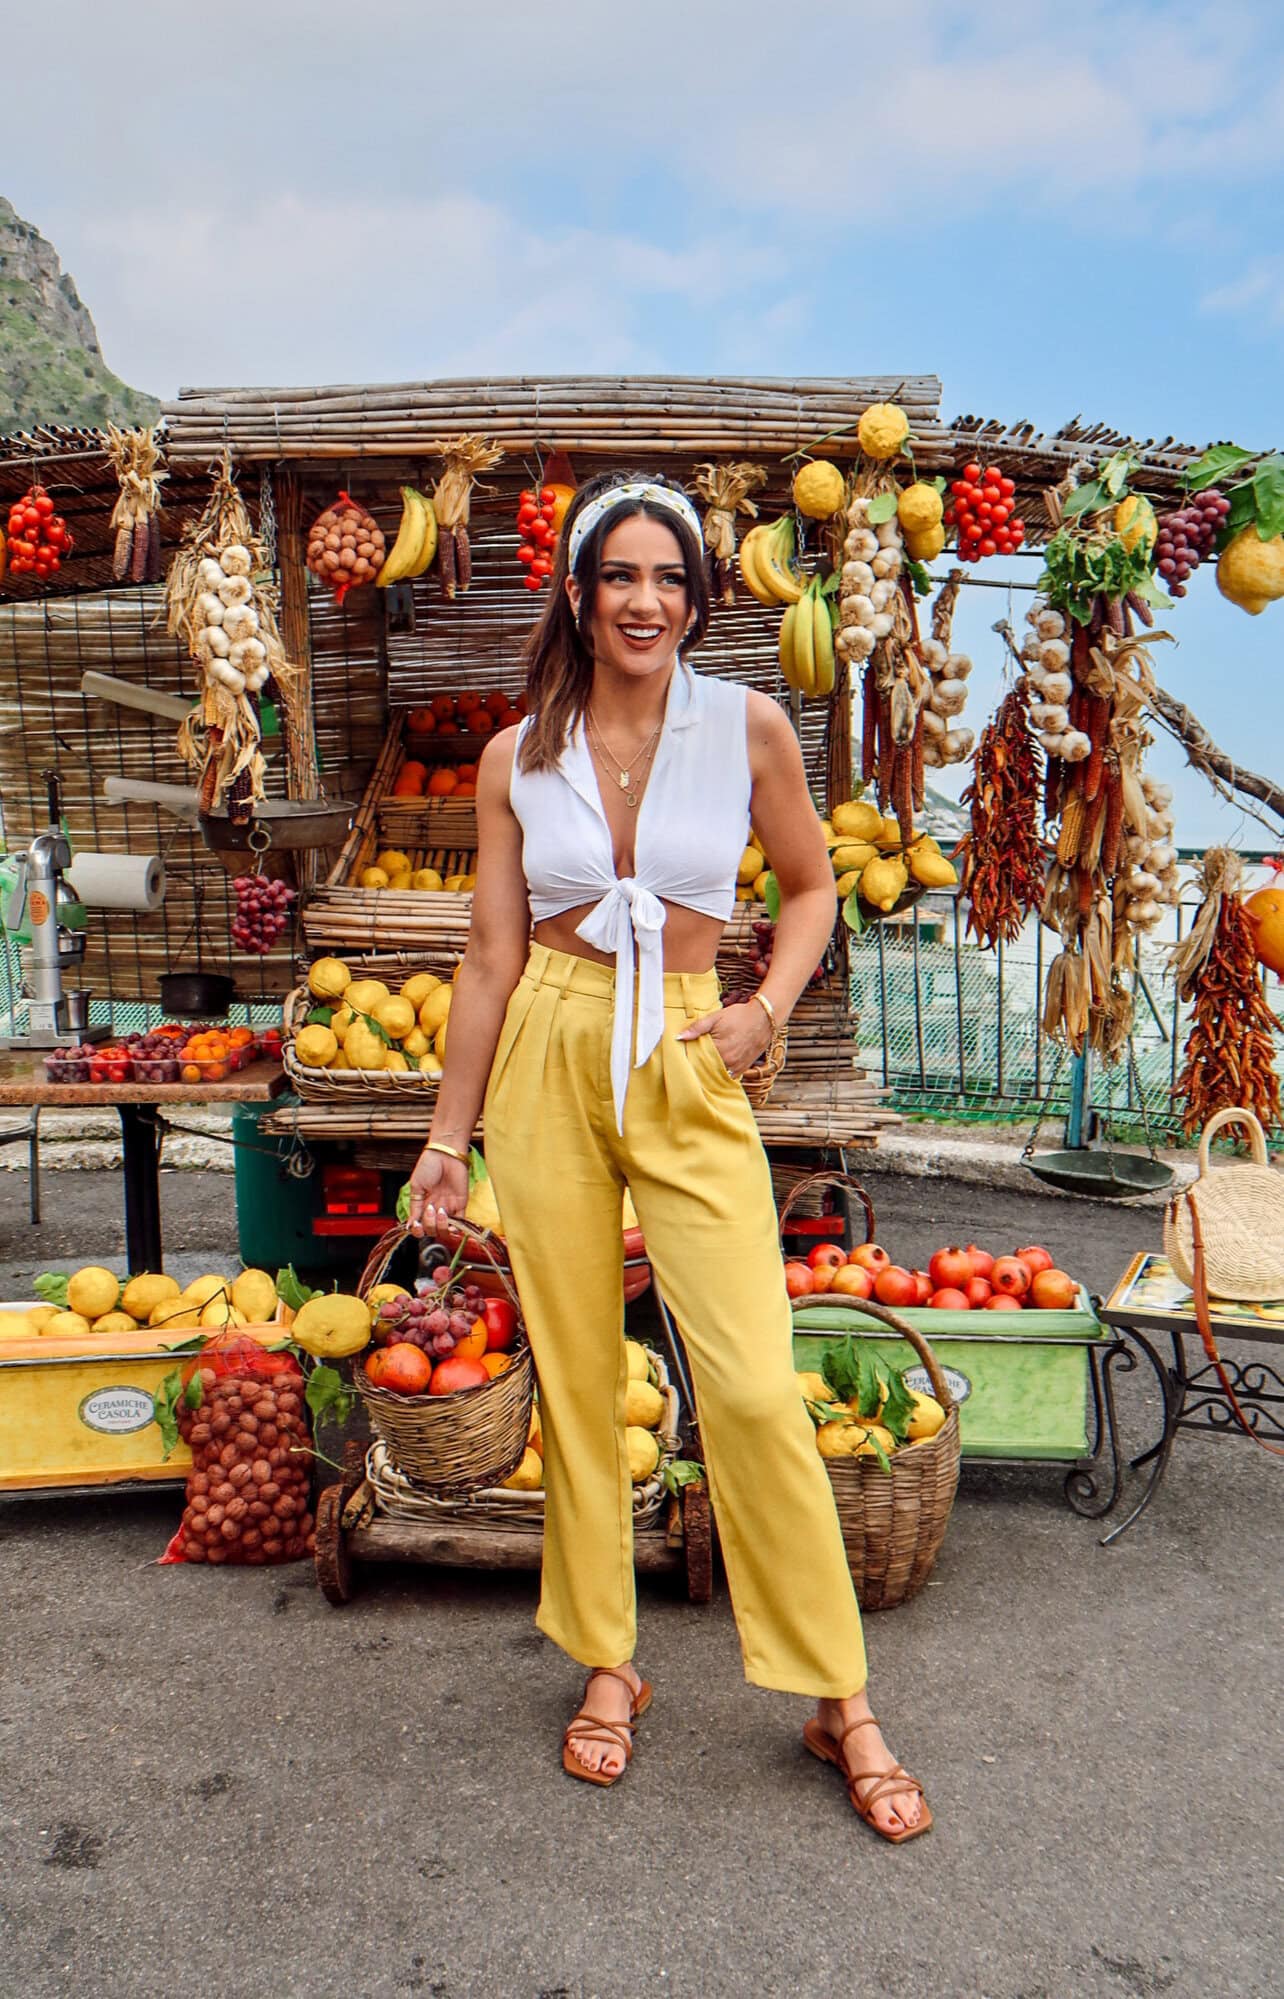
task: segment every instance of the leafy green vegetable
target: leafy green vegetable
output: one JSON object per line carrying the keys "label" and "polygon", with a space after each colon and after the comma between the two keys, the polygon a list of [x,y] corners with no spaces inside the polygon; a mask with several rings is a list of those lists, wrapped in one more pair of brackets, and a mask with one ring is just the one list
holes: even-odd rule
{"label": "leafy green vegetable", "polygon": [[705,1466],[697,1461],[674,1459],[662,1465],[660,1475],[663,1486],[671,1493],[676,1494],[683,1486],[703,1480],[705,1476]]}
{"label": "leafy green vegetable", "polygon": [[68,1309],[68,1288],[69,1278],[67,1273],[43,1273],[34,1280],[34,1288],[37,1295],[47,1303],[63,1310]]}
{"label": "leafy green vegetable", "polygon": [[305,1399],[317,1425],[329,1420],[341,1426],[347,1422],[355,1405],[355,1392],[345,1383],[338,1370],[326,1365],[317,1365],[309,1371],[305,1388]]}
{"label": "leafy green vegetable", "polygon": [[278,1295],[289,1309],[296,1312],[311,1299],[323,1295],[321,1291],[308,1287],[300,1280],[291,1263],[277,1272],[276,1287]]}
{"label": "leafy green vegetable", "polygon": [[1253,461],[1259,455],[1230,443],[1221,443],[1212,447],[1183,474],[1183,483],[1191,493],[1197,493],[1215,485]]}
{"label": "leafy green vegetable", "polygon": [[1168,609],[1168,600],[1155,582],[1150,566],[1150,553],[1141,542],[1131,554],[1114,534],[1075,532],[1064,525],[1045,547],[1045,567],[1037,585],[1054,607],[1063,611],[1077,623],[1086,626],[1091,622],[1094,597],[1122,598],[1133,592],[1149,603]]}
{"label": "leafy green vegetable", "polygon": [[1252,488],[1258,536],[1264,541],[1273,539],[1284,531],[1284,457],[1275,454],[1263,461],[1253,476]]}
{"label": "leafy green vegetable", "polygon": [[867,519],[870,526],[875,527],[890,520],[896,515],[899,495],[895,492],[891,491],[875,495],[870,501],[867,512]]}
{"label": "leafy green vegetable", "polygon": [[153,1400],[154,1419],[160,1429],[163,1446],[163,1457],[167,1459],[179,1441],[178,1416],[178,1404],[184,1393],[181,1371],[176,1368],[164,1377],[154,1393]]}

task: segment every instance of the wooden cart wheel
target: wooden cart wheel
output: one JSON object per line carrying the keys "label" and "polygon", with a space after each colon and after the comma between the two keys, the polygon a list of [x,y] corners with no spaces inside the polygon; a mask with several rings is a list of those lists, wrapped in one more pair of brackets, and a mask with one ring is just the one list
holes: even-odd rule
{"label": "wooden cart wheel", "polygon": [[331,1606],[342,1607],[350,1601],[353,1593],[352,1566],[341,1521],[345,1497],[344,1486],[333,1484],[323,1489],[317,1504],[315,1527],[315,1570],[319,1588]]}
{"label": "wooden cart wheel", "polygon": [[342,1458],[341,1504],[345,1505],[361,1484],[365,1476],[366,1446],[357,1440],[349,1439],[344,1446]]}
{"label": "wooden cart wheel", "polygon": [[694,1603],[706,1603],[711,1600],[713,1583],[712,1526],[708,1487],[704,1480],[695,1480],[681,1488],[683,1530],[688,1600]]}

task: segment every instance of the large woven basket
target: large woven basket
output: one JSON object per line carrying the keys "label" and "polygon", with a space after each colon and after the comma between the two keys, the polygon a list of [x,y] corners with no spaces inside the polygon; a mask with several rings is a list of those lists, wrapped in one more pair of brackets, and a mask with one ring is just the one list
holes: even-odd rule
{"label": "large woven basket", "polygon": [[[1257,1116],[1245,1108],[1226,1108],[1210,1119],[1202,1132],[1198,1153],[1199,1173],[1188,1194],[1198,1207],[1208,1293],[1217,1298],[1242,1302],[1270,1301],[1284,1297],[1284,1175],[1269,1166],[1265,1134]],[[1185,1192],[1170,1201],[1164,1218],[1164,1253],[1181,1283],[1195,1287],[1193,1222]],[[1230,1162],[1213,1170],[1209,1151],[1212,1138],[1226,1123],[1241,1122],[1250,1128],[1252,1162]]]}
{"label": "large woven basket", "polygon": [[[415,1484],[446,1495],[499,1486],[517,1468],[528,1440],[535,1374],[516,1292],[505,1278],[505,1288],[520,1317],[512,1365],[484,1385],[439,1396],[395,1394],[371,1384],[361,1359],[354,1364],[353,1379],[375,1434],[385,1443],[394,1465]],[[363,1298],[381,1280],[393,1255],[410,1233],[399,1226],[385,1234],[372,1252],[357,1289]],[[463,1224],[484,1251],[484,1235]]]}
{"label": "large woven basket", "polygon": [[335,1070],[312,1067],[298,1060],[294,1047],[295,1039],[307,1020],[308,1013],[319,1004],[305,985],[292,990],[283,1005],[283,1025],[286,1037],[282,1051],[283,1068],[294,1092],[305,1101],[323,1103],[352,1103],[372,1096],[421,1102],[426,1106],[432,1102],[441,1078],[424,1074],[415,1069],[403,1071],[352,1069]]}
{"label": "large woven basket", "polygon": [[[882,1322],[907,1341],[925,1367],[936,1398],[947,1411],[946,1423],[934,1437],[900,1449],[891,1456],[889,1472],[874,1458],[823,1460],[830,1478],[858,1601],[867,1612],[891,1608],[911,1599],[925,1584],[941,1546],[956,1492],[960,1460],[959,1416],[944,1376],[924,1336],[904,1317],[872,1301],[846,1297],[834,1302]],[[815,1309],[824,1298],[799,1301]]]}

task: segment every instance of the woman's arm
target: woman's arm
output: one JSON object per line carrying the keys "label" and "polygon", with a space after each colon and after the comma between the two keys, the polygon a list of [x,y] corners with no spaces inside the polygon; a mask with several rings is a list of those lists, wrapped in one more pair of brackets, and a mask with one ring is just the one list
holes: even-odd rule
{"label": "woman's arm", "polygon": [[[769,697],[750,689],[747,695],[747,723],[751,786],[751,817],[778,882],[782,902],[768,972],[759,989],[771,1007],[776,1024],[782,1027],[823,955],[833,930],[836,896],[833,875],[819,819],[807,788],[800,747],[786,715]],[[750,1000],[691,1023],[677,1038],[690,1039],[709,1032],[731,1074],[740,1076],[769,1046],[774,1028],[767,1009]]]}
{"label": "woman's arm", "polygon": [[[528,956],[530,919],[528,895],[522,865],[520,826],[508,802],[515,729],[488,743],[480,761],[477,790],[478,858],[470,928],[464,960],[455,982],[447,1033],[447,1051],[429,1141],[466,1153],[480,1112],[506,1008]],[[411,1177],[411,1228],[420,1234],[425,1205],[458,1215],[467,1200],[467,1168],[447,1154],[424,1149]]]}

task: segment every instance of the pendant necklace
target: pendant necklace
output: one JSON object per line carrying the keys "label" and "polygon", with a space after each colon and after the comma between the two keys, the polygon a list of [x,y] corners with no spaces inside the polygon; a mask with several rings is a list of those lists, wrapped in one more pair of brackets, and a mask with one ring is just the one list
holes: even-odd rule
{"label": "pendant necklace", "polygon": [[618,786],[625,795],[625,803],[635,810],[638,803],[638,787],[645,776],[664,724],[663,716],[645,745],[631,761],[631,767],[625,767],[606,744],[590,711],[585,709],[585,718],[595,746],[614,767]]}

